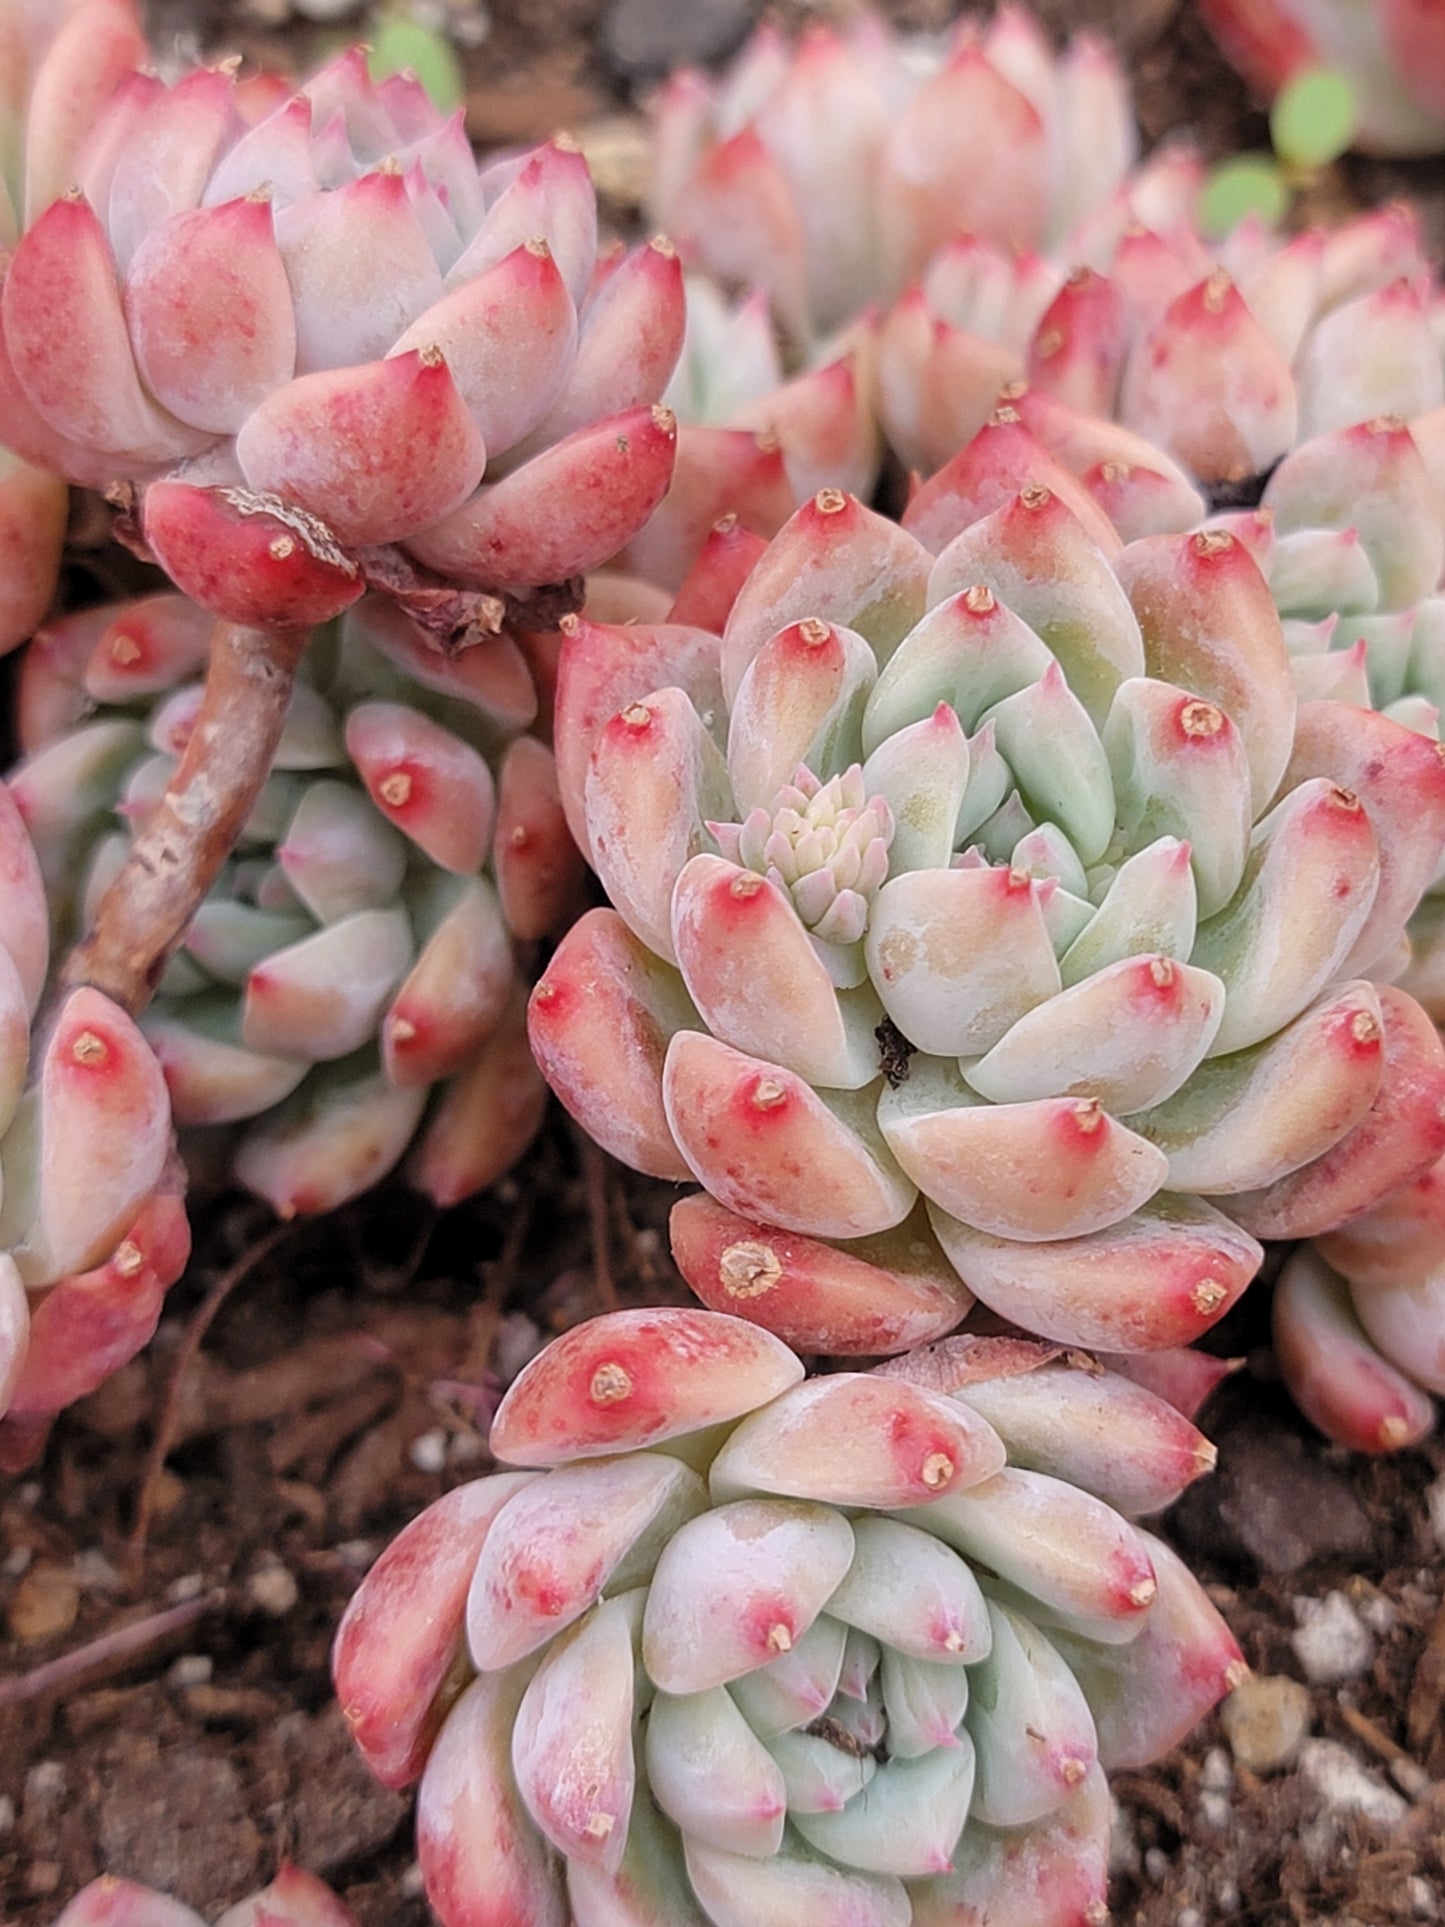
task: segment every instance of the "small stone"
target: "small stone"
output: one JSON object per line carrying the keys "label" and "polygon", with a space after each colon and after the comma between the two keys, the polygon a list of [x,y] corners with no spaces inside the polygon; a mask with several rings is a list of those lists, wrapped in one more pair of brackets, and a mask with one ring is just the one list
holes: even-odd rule
{"label": "small stone", "polygon": [[0,1837],[8,1836],[15,1829],[16,1811],[14,1800],[8,1795],[0,1795]]}
{"label": "small stone", "polygon": [[1157,1884],[1162,1884],[1168,1876],[1170,1869],[1170,1863],[1167,1855],[1158,1847],[1149,1848],[1144,1857],[1145,1870],[1151,1880]]}
{"label": "small stone", "polygon": [[1343,1591],[1334,1590],[1321,1599],[1297,1598],[1292,1602],[1299,1625],[1290,1643],[1309,1681],[1321,1685],[1337,1685],[1360,1677],[1367,1670],[1374,1652],[1374,1638]]}
{"label": "small stone", "polygon": [[59,1886],[63,1871],[58,1863],[51,1860],[39,1860],[31,1863],[25,1874],[24,1884],[27,1892],[37,1898],[47,1898],[54,1894]]}
{"label": "small stone", "polygon": [[1204,1917],[1198,1908],[1188,1907],[1181,1910],[1177,1918],[1177,1927],[1204,1927]]}
{"label": "small stone", "polygon": [[1438,1545],[1445,1551],[1445,1473],[1443,1473],[1427,1488],[1426,1497],[1428,1516],[1432,1532]]}
{"label": "small stone", "polygon": [[214,1663],[210,1656],[202,1654],[188,1654],[177,1657],[167,1673],[167,1682],[173,1689],[182,1690],[209,1682],[214,1669]]}
{"label": "small stone", "polygon": [[1240,1907],[1242,1897],[1237,1883],[1231,1878],[1223,1879],[1216,1889],[1215,1896],[1221,1916],[1232,1917]]}
{"label": "small stone", "polygon": [[1204,1790],[1199,1797],[1199,1810],[1201,1818],[1205,1824],[1217,1830],[1228,1828],[1232,1818],[1232,1805],[1226,1794]]}
{"label": "small stone", "polygon": [[80,1551],[72,1562],[71,1575],[83,1590],[115,1591],[120,1588],[120,1579],[115,1568],[98,1547],[90,1547]]}
{"label": "small stone", "polygon": [[273,1618],[282,1618],[293,1609],[299,1599],[299,1586],[293,1574],[279,1559],[267,1558],[259,1563],[246,1582],[247,1597],[258,1609]]}
{"label": "small stone", "polygon": [[407,1455],[415,1468],[423,1473],[436,1474],[445,1469],[447,1448],[446,1434],[438,1427],[422,1434],[412,1441]]}
{"label": "small stone", "polygon": [[7,1578],[19,1578],[28,1569],[34,1558],[33,1548],[26,1545],[17,1545],[8,1552],[0,1563],[0,1576]]}
{"label": "small stone", "polygon": [[1141,1865],[1140,1849],[1132,1817],[1115,1797],[1111,1802],[1111,1818],[1109,1872],[1112,1878],[1137,1876]]}
{"label": "small stone", "polygon": [[1227,1697],[1221,1709],[1221,1722],[1237,1763],[1256,1774],[1268,1774],[1293,1762],[1311,1726],[1312,1698],[1304,1684],[1284,1675],[1255,1675],[1248,1678]]}
{"label": "small stone", "polygon": [[1406,1800],[1370,1771],[1353,1751],[1341,1743],[1325,1739],[1311,1739],[1300,1750],[1300,1770],[1304,1779],[1320,1797],[1326,1814],[1357,1813],[1386,1830],[1401,1822],[1409,1808]]}
{"label": "small stone", "polygon": [[11,1599],[8,1614],[9,1627],[15,1638],[25,1643],[41,1642],[62,1634],[73,1626],[79,1609],[80,1590],[68,1572],[53,1565],[38,1563],[32,1565],[22,1577]]}
{"label": "small stone", "polygon": [[204,1590],[205,1583],[203,1575],[195,1572],[179,1576],[167,1589],[167,1599],[173,1603],[180,1604],[195,1598]]}
{"label": "small stone", "polygon": [[63,1763],[47,1759],[38,1763],[27,1774],[24,1787],[25,1806],[47,1803],[65,1791],[66,1773]]}
{"label": "small stone", "polygon": [[1229,1755],[1223,1748],[1213,1747],[1206,1754],[1200,1771],[1200,1784],[1203,1789],[1213,1792],[1227,1792],[1232,1789],[1234,1776]]}
{"label": "small stone", "polygon": [[1438,1921],[1441,1917],[1441,1898],[1436,1888],[1422,1876],[1415,1875],[1410,1877],[1407,1883],[1407,1892],[1411,1910],[1416,1918],[1429,1921]]}

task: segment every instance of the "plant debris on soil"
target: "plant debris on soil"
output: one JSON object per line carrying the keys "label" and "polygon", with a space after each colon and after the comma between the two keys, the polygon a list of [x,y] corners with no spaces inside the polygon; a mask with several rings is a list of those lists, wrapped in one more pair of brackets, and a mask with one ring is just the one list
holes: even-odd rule
{"label": "plant debris on soil", "polygon": [[[553,1332],[609,1306],[682,1299],[665,1237],[674,1188],[621,1170],[555,1116],[525,1163],[494,1192],[445,1216],[392,1185],[329,1220],[277,1227],[264,1207],[229,1195],[195,1201],[196,1254],[150,1349],[59,1422],[38,1465],[0,1489],[0,1919],[9,1927],[46,1927],[78,1888],[105,1870],[163,1887],[210,1915],[266,1881],[286,1855],[332,1881],[366,1927],[422,1927],[429,1918],[414,1860],[409,1799],[376,1786],[351,1747],[329,1687],[328,1646],[351,1590],[395,1531],[446,1488],[488,1470],[486,1427],[503,1383]],[[1372,1461],[1325,1444],[1296,1415],[1272,1377],[1264,1285],[1254,1287],[1210,1343],[1244,1362],[1203,1414],[1221,1462],[1162,1522],[1229,1619],[1256,1677],[1163,1763],[1117,1777],[1114,1916],[1120,1927],[1381,1927],[1445,1920],[1445,1445]],[[593,143],[617,207],[635,208],[640,135],[633,94],[671,59],[726,56],[759,11],[736,0],[492,0],[489,31],[466,53],[469,127],[481,142],[535,140],[566,124]],[[1179,0],[1047,1],[1038,9],[1055,30],[1090,24],[1113,34],[1132,67],[1146,139],[1187,130],[1212,157],[1266,144],[1264,122]],[[360,22],[359,12],[318,25],[282,0],[168,0],[151,8],[158,32],[301,61]],[[1310,214],[1409,197],[1437,253],[1445,239],[1445,164],[1347,162],[1310,189]],[[952,8],[918,0],[885,9],[910,25],[939,26]],[[791,23],[816,9],[774,8]]]}

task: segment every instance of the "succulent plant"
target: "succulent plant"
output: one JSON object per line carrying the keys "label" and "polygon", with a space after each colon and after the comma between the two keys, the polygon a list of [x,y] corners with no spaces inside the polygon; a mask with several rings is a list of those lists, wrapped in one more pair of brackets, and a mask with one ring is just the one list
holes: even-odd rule
{"label": "succulent plant", "polygon": [[[563,803],[614,904],[574,926],[533,994],[530,1034],[548,1080],[591,1132],[625,1161],[710,1191],[676,1207],[673,1248],[704,1301],[759,1317],[807,1349],[877,1351],[891,1303],[900,1347],[947,1328],[968,1305],[957,1280],[997,1312],[1048,1338],[1117,1351],[1185,1344],[1222,1314],[1256,1270],[1264,1235],[1309,1212],[1343,1221],[1424,1172],[1444,1148],[1439,1057],[1418,1062],[1419,1006],[1367,979],[1398,947],[1445,842],[1445,770],[1437,747],[1394,720],[1296,696],[1281,624],[1247,544],[1223,528],[1120,544],[1096,505],[1062,472],[1040,484],[1037,445],[1004,418],[979,437],[971,488],[923,489],[898,529],[835,491],[802,508],[751,571],[718,638],[676,625],[618,631],[574,621],[562,654],[555,730]],[[823,1305],[871,1305],[863,1342]],[[1422,1102],[1396,1101],[1418,1076]]]}
{"label": "succulent plant", "polygon": [[[288,1862],[267,1886],[225,1910],[214,1922],[214,1927],[357,1927],[355,1916],[319,1878]],[[53,1927],[205,1927],[204,1917],[187,1905],[163,1893],[127,1879],[107,1874],[93,1881],[63,1909]]]}
{"label": "succulent plant", "polygon": [[1355,99],[1358,123],[1357,146],[1374,153],[1405,155],[1432,153],[1445,148],[1445,43],[1437,11],[1428,0],[1373,0],[1366,6],[1355,0],[1203,0],[1199,11],[1230,60],[1268,98],[1299,74],[1323,66],[1346,76]]}
{"label": "succulent plant", "polygon": [[[400,75],[374,85],[358,48],[301,86],[240,82],[229,68],[195,70],[170,85],[133,72],[92,128],[54,127],[62,105],[35,97],[30,141],[67,146],[36,197],[5,274],[0,382],[10,442],[24,456],[88,486],[130,486],[143,539],[184,590],[225,618],[248,624],[302,626],[335,614],[377,581],[448,627],[498,628],[495,597],[567,581],[616,552],[665,490],[672,459],[672,418],[654,405],[675,361],[684,325],[680,271],[670,248],[650,245],[597,271],[596,208],[585,161],[563,141],[477,169],[458,116],[443,120],[416,81]],[[436,581],[473,592],[436,613]]]}
{"label": "succulent plant", "polygon": [[728,72],[715,82],[691,70],[671,77],[655,119],[652,209],[687,254],[719,277],[766,290],[793,339],[807,342],[852,319],[870,302],[900,295],[942,245],[962,232],[1012,250],[1048,247],[1110,200],[1134,158],[1136,139],[1121,73],[1108,49],[1082,34],[1058,60],[1029,14],[1005,5],[986,29],[966,17],[946,39],[900,35],[867,13],[845,29],[813,28],[794,50],[771,25],[758,29]]}
{"label": "succulent plant", "polygon": [[91,1388],[142,1345],[154,1328],[164,1290],[182,1270],[188,1250],[184,1213],[167,1172],[171,1123],[160,1069],[134,1022],[99,991],[82,986],[38,1019],[48,962],[47,905],[37,858],[12,793],[0,782],[0,1417],[0,1461],[23,1454],[24,1440],[45,1428],[54,1411]]}
{"label": "succulent plant", "polygon": [[[582,870],[560,811],[550,751],[520,730],[536,704],[530,672],[515,645],[441,656],[393,605],[368,597],[308,649],[270,776],[230,861],[192,921],[141,1023],[163,1069],[181,1131],[232,1126],[234,1174],[285,1214],[332,1209],[396,1165],[421,1127],[412,1176],[437,1202],[451,1203],[499,1176],[524,1149],[538,1123],[546,1093],[526,1050],[517,951],[566,919]],[[43,632],[24,661],[19,710],[27,756],[12,777],[13,795],[34,832],[59,938],[80,929],[160,799],[196,721],[211,624],[204,611],[171,592],[70,617]]]}
{"label": "succulent plant", "polygon": [[1124,1380],[1023,1341],[952,1341],[885,1374],[852,1372],[810,1379],[783,1344],[745,1321],[706,1311],[663,1309],[612,1313],[572,1329],[527,1365],[502,1401],[490,1440],[506,1470],[454,1490],[413,1521],[362,1582],[338,1631],[333,1663],[341,1704],[365,1758],[389,1786],[419,1778],[417,1844],[430,1901],[446,1927],[505,1920],[522,1927],[619,1922],[747,1927],[782,1921],[1050,1927],[1103,1919],[1109,1820],[1102,1768],[1140,1764],[1175,1742],[1244,1671],[1237,1648],[1201,1589],[1171,1552],[1125,1517],[1158,1509],[1212,1461],[1212,1448],[1170,1405]]}

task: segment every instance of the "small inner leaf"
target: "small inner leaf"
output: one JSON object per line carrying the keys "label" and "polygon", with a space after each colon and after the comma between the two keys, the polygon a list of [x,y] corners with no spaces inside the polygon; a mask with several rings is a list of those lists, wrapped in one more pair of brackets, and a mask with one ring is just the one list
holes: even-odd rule
{"label": "small inner leaf", "polygon": [[1283,87],[1276,98],[1270,116],[1271,137],[1276,151],[1286,165],[1304,169],[1318,168],[1335,160],[1349,147],[1356,129],[1356,104],[1349,80],[1337,70],[1321,67],[1300,72]]}
{"label": "small inner leaf", "polygon": [[1288,202],[1288,190],[1279,167],[1269,155],[1253,153],[1232,157],[1211,170],[1201,191],[1196,215],[1207,236],[1220,239],[1252,213],[1271,226],[1282,219]]}

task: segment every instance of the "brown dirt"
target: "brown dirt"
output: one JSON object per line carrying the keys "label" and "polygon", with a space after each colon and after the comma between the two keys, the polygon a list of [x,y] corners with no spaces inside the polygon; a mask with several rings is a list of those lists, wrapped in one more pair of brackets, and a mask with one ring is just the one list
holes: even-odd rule
{"label": "brown dirt", "polygon": [[[420,1927],[428,1919],[411,1856],[409,1802],[375,1788],[350,1751],[329,1693],[327,1649],[339,1612],[372,1557],[403,1522],[449,1486],[486,1469],[483,1441],[500,1358],[606,1304],[678,1296],[664,1237],[671,1189],[619,1171],[555,1119],[525,1166],[492,1195],[441,1218],[400,1190],[385,1190],[329,1222],[274,1230],[263,1208],[228,1197],[197,1207],[197,1255],[150,1352],[60,1422],[37,1469],[0,1490],[0,1913],[9,1927],[45,1927],[80,1885],[106,1868],[153,1882],[212,1913],[264,1881],[284,1853],[332,1879],[368,1927]],[[1252,1292],[1218,1342],[1250,1362],[1218,1395],[1207,1422],[1222,1446],[1221,1468],[1163,1526],[1203,1575],[1258,1671],[1298,1675],[1295,1600],[1342,1590],[1377,1635],[1363,1676],[1312,1690],[1312,1734],[1342,1743],[1407,1800],[1389,1820],[1319,1819],[1320,1797],[1296,1770],[1262,1778],[1232,1767],[1215,1718],[1170,1759],[1117,1783],[1124,1817],[1114,1917],[1124,1927],[1380,1927],[1445,1917],[1445,1558],[1426,1521],[1424,1490],[1445,1473],[1441,1444],[1374,1463],[1322,1445],[1290,1411],[1269,1374],[1262,1291]],[[520,140],[630,109],[625,87],[598,49],[598,0],[495,0],[492,37],[469,60],[471,125],[480,138]],[[1134,67],[1148,137],[1190,126],[1212,154],[1260,144],[1263,123],[1177,0],[1048,0],[1054,25],[1091,22],[1117,31]],[[1348,163],[1318,190],[1337,203],[1413,194],[1436,237],[1445,231],[1445,166]],[[273,12],[178,3],[163,11],[169,29],[293,50],[314,31]],[[186,1334],[219,1278],[231,1290],[192,1357]],[[909,0],[888,10],[917,24],[937,25],[947,6]],[[173,1439],[159,1473],[148,1467],[159,1424]],[[151,1510],[145,1544],[135,1541],[143,1492]],[[190,1604],[178,1629],[153,1617]]]}

